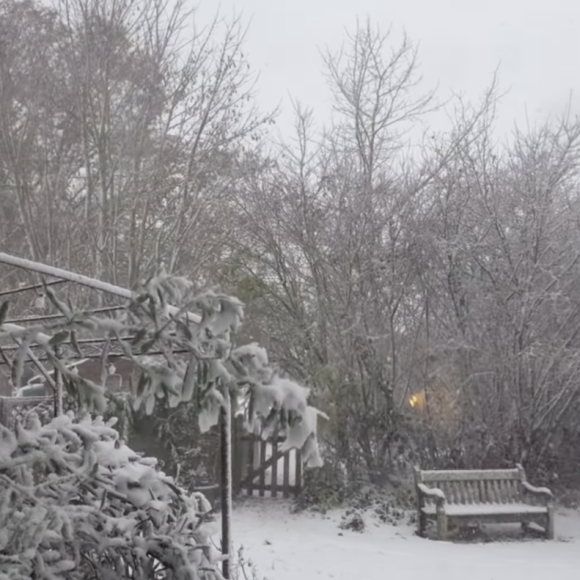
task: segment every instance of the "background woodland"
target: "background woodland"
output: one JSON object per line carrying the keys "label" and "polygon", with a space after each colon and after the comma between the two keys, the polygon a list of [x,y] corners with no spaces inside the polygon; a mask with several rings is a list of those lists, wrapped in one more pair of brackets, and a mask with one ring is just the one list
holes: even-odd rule
{"label": "background woodland", "polygon": [[[373,23],[360,23],[340,46],[321,55],[334,110],[332,123],[321,128],[311,110],[295,104],[295,133],[284,140],[275,137],[275,113],[256,106],[257,75],[244,55],[244,21],[218,19],[202,30],[182,0],[57,0],[50,6],[28,0],[8,0],[0,4],[0,244],[1,250],[131,288],[160,269],[192,279],[201,288],[218,287],[244,300],[249,323],[243,336],[263,342],[279,368],[313,388],[315,404],[331,417],[320,429],[321,449],[329,468],[340,467],[350,481],[393,483],[413,463],[426,467],[502,467],[521,461],[532,478],[557,487],[580,483],[580,198],[579,193],[580,121],[570,117],[519,129],[503,140],[497,137],[493,117],[500,90],[493,84],[478,103],[448,102],[449,130],[441,134],[426,129],[429,114],[441,104],[436,93],[421,93],[418,54],[410,38],[396,42]],[[31,282],[27,274],[1,267],[0,278],[3,289]],[[23,294],[11,307],[11,313],[26,316],[45,311]],[[103,307],[107,298],[69,288],[85,307]],[[168,438],[177,435],[160,416],[160,427]],[[188,429],[187,411],[182,411],[181,429]],[[192,439],[184,432],[176,452]]]}

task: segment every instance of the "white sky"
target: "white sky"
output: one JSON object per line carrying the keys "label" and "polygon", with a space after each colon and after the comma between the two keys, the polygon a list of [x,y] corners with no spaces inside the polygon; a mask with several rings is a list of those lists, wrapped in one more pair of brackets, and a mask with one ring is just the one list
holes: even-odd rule
{"label": "white sky", "polygon": [[[279,120],[280,131],[287,132],[291,122],[289,94],[313,108],[317,121],[324,122],[329,114],[328,94],[323,77],[319,49],[326,46],[339,48],[344,38],[345,27],[354,31],[357,16],[363,21],[368,15],[383,31],[392,26],[394,33],[406,32],[418,48],[425,88],[439,87],[440,98],[448,98],[451,91],[459,92],[469,99],[476,100],[490,83],[495,69],[499,66],[500,89],[509,93],[503,97],[499,110],[500,130],[509,132],[515,120],[523,124],[528,116],[532,123],[560,113],[572,99],[573,112],[580,112],[580,0],[250,0],[220,0],[221,14],[228,15],[234,11],[250,24],[246,46],[251,64],[260,72],[259,101],[262,106],[273,108],[282,100],[283,114]],[[219,5],[211,0],[202,1],[202,13],[215,10]]]}

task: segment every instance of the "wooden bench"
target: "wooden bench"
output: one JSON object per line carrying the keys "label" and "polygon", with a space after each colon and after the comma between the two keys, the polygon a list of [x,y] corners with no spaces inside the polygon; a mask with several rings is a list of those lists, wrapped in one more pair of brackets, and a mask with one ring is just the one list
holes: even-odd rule
{"label": "wooden bench", "polygon": [[415,468],[415,484],[417,495],[417,532],[419,536],[424,536],[427,523],[430,519],[436,522],[438,540],[447,540],[449,522],[457,524],[476,523],[520,523],[525,530],[532,522],[544,528],[547,539],[554,539],[553,493],[546,487],[534,487],[527,482],[523,467],[519,465],[515,469],[495,470],[474,470],[422,471]]}

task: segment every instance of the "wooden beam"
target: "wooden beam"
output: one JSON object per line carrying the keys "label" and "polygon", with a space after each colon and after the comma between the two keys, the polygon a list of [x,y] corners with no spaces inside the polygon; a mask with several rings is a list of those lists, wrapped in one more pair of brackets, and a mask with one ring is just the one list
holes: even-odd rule
{"label": "wooden beam", "polygon": [[[288,452],[281,451],[277,451],[274,455],[274,452],[271,457],[260,465],[258,468],[254,469],[239,483],[238,487],[240,488],[252,483],[255,478],[259,476],[267,469],[271,466],[281,458]],[[253,441],[249,444],[253,445]]]}

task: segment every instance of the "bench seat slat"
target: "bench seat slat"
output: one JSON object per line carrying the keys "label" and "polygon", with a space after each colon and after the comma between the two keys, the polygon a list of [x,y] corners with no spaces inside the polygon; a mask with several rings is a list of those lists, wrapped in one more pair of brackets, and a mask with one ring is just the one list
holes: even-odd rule
{"label": "bench seat slat", "polygon": [[[511,504],[473,504],[469,505],[455,504],[447,504],[445,507],[445,512],[449,517],[497,515],[540,514],[547,514],[547,507],[543,506],[535,506],[517,503]],[[436,511],[436,506],[432,504],[422,507],[423,513],[430,515],[435,515]]]}

